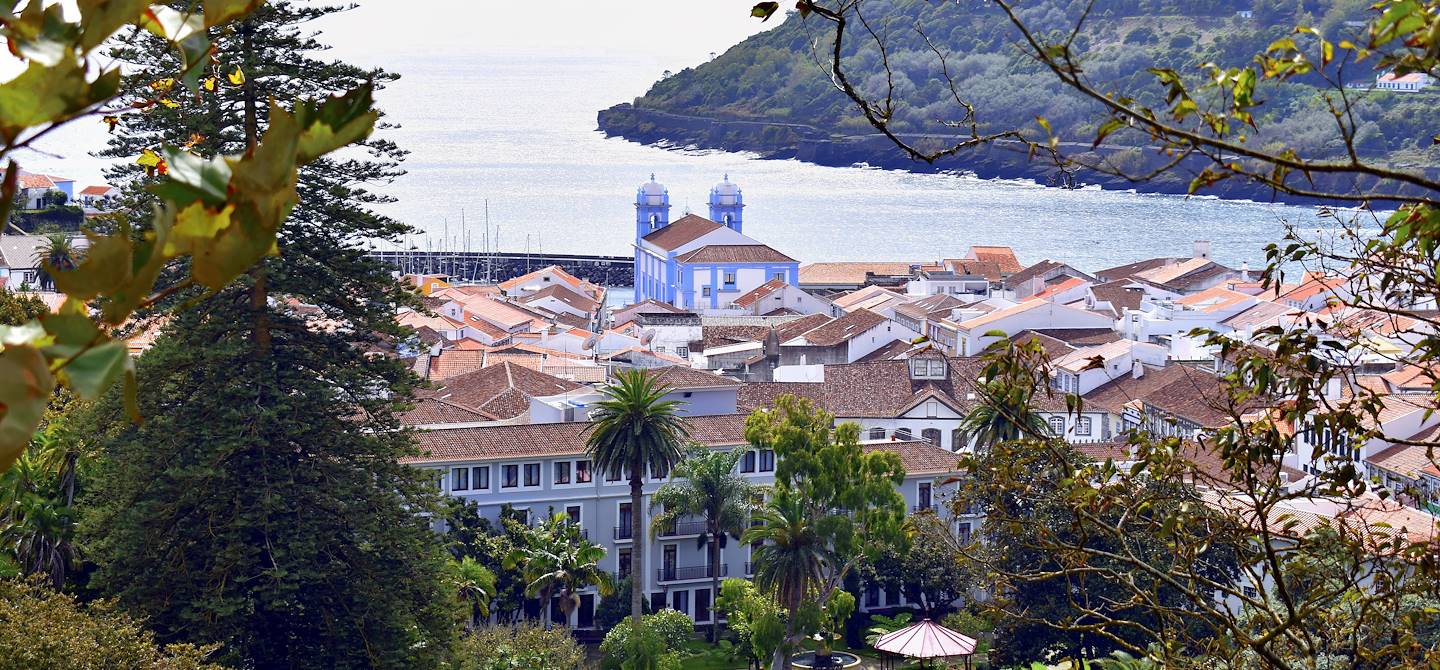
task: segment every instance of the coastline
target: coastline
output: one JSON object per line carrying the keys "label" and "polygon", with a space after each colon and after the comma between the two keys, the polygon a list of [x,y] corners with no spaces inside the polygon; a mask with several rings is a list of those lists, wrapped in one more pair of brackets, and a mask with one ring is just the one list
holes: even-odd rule
{"label": "coastline", "polygon": [[[597,112],[597,128],[608,137],[617,137],[648,146],[746,152],[763,159],[790,159],[828,167],[864,166],[921,173],[967,173],[983,179],[1020,179],[1055,188],[1065,184],[1065,177],[1057,167],[1036,156],[1033,160],[1019,143],[997,143],[980,147],[929,164],[906,157],[886,138],[878,134],[839,136],[806,124],[726,119],[673,113],[621,103]],[[1207,162],[1201,159],[1186,162],[1152,180],[1139,182],[1084,170],[1075,173],[1070,188],[1096,186],[1108,190],[1127,190],[1142,193],[1186,195],[1193,176],[1199,173]],[[1339,202],[1280,194],[1258,183],[1231,179],[1216,183],[1194,195],[1225,199],[1309,206],[1354,206],[1354,202]],[[1148,149],[1103,146],[1097,153],[1086,143],[1061,143],[1062,148],[1082,158],[1103,158],[1136,173],[1158,166],[1168,157]],[[1313,188],[1335,192],[1362,191],[1374,185],[1333,175],[1316,175]],[[911,143],[938,142],[944,138],[915,135],[902,137]],[[1426,172],[1440,178],[1440,168],[1426,168]]]}

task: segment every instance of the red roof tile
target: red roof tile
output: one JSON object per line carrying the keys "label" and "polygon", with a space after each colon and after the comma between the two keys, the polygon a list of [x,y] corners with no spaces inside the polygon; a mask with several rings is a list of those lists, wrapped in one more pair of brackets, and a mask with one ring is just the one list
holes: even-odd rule
{"label": "red roof tile", "polygon": [[724,227],[717,223],[700,216],[692,214],[687,214],[679,219],[643,237],[643,241],[647,242],[663,250],[672,251],[701,237],[706,234]]}

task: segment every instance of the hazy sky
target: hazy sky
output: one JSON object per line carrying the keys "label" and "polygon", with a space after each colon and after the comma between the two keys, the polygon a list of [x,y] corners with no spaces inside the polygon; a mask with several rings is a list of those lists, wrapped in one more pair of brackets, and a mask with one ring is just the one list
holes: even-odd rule
{"label": "hazy sky", "polygon": [[[448,59],[460,54],[493,51],[592,54],[623,52],[655,58],[655,75],[666,69],[677,69],[706,60],[711,52],[721,52],[753,33],[778,25],[780,16],[765,24],[747,14],[753,0],[359,0],[359,8],[328,17],[314,26],[323,33],[321,40],[334,46],[331,56],[364,65],[384,65],[386,57],[399,53],[433,55],[432,68],[445,68]],[[26,152],[17,157],[25,170],[69,176],[83,184],[98,183],[107,162],[89,157],[88,152],[103,147],[106,133],[98,120],[83,119],[50,135],[38,146],[47,153]],[[16,62],[0,49],[0,79],[14,76]]]}

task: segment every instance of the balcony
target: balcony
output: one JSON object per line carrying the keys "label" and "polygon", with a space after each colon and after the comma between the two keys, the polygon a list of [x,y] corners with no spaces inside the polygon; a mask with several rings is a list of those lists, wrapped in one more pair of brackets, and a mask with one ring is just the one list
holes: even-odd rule
{"label": "balcony", "polygon": [[669,526],[661,529],[658,535],[661,537],[697,536],[706,532],[706,522],[702,520],[700,521],[679,521],[671,523]]}
{"label": "balcony", "polygon": [[631,525],[627,524],[622,526],[617,526],[612,528],[612,536],[614,540],[628,540],[632,539],[633,529]]}
{"label": "balcony", "polygon": [[[666,566],[657,570],[657,582],[667,582],[706,579],[713,578],[713,566],[706,565],[698,566]],[[721,563],[719,576],[723,578],[728,575],[728,565]]]}

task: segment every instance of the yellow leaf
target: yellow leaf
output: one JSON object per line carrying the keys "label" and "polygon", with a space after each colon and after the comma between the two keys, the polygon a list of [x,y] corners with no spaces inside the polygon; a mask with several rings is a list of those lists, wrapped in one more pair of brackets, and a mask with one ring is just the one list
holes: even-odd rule
{"label": "yellow leaf", "polygon": [[204,90],[208,92],[213,92],[217,89],[218,81],[216,77],[212,76],[205,79],[203,85]]}
{"label": "yellow leaf", "polygon": [[165,78],[152,82],[150,85],[151,88],[158,91],[169,91],[173,89],[176,82],[174,78]]}
{"label": "yellow leaf", "polygon": [[161,98],[159,101],[162,105],[168,108],[178,108],[180,104],[169,98]]}
{"label": "yellow leaf", "polygon": [[150,149],[145,149],[142,153],[136,160],[136,164],[148,168],[155,168],[161,162],[161,158],[157,153]]}
{"label": "yellow leaf", "polygon": [[240,86],[244,84],[245,80],[245,76],[242,70],[238,66],[227,76],[229,83],[233,86]]}

